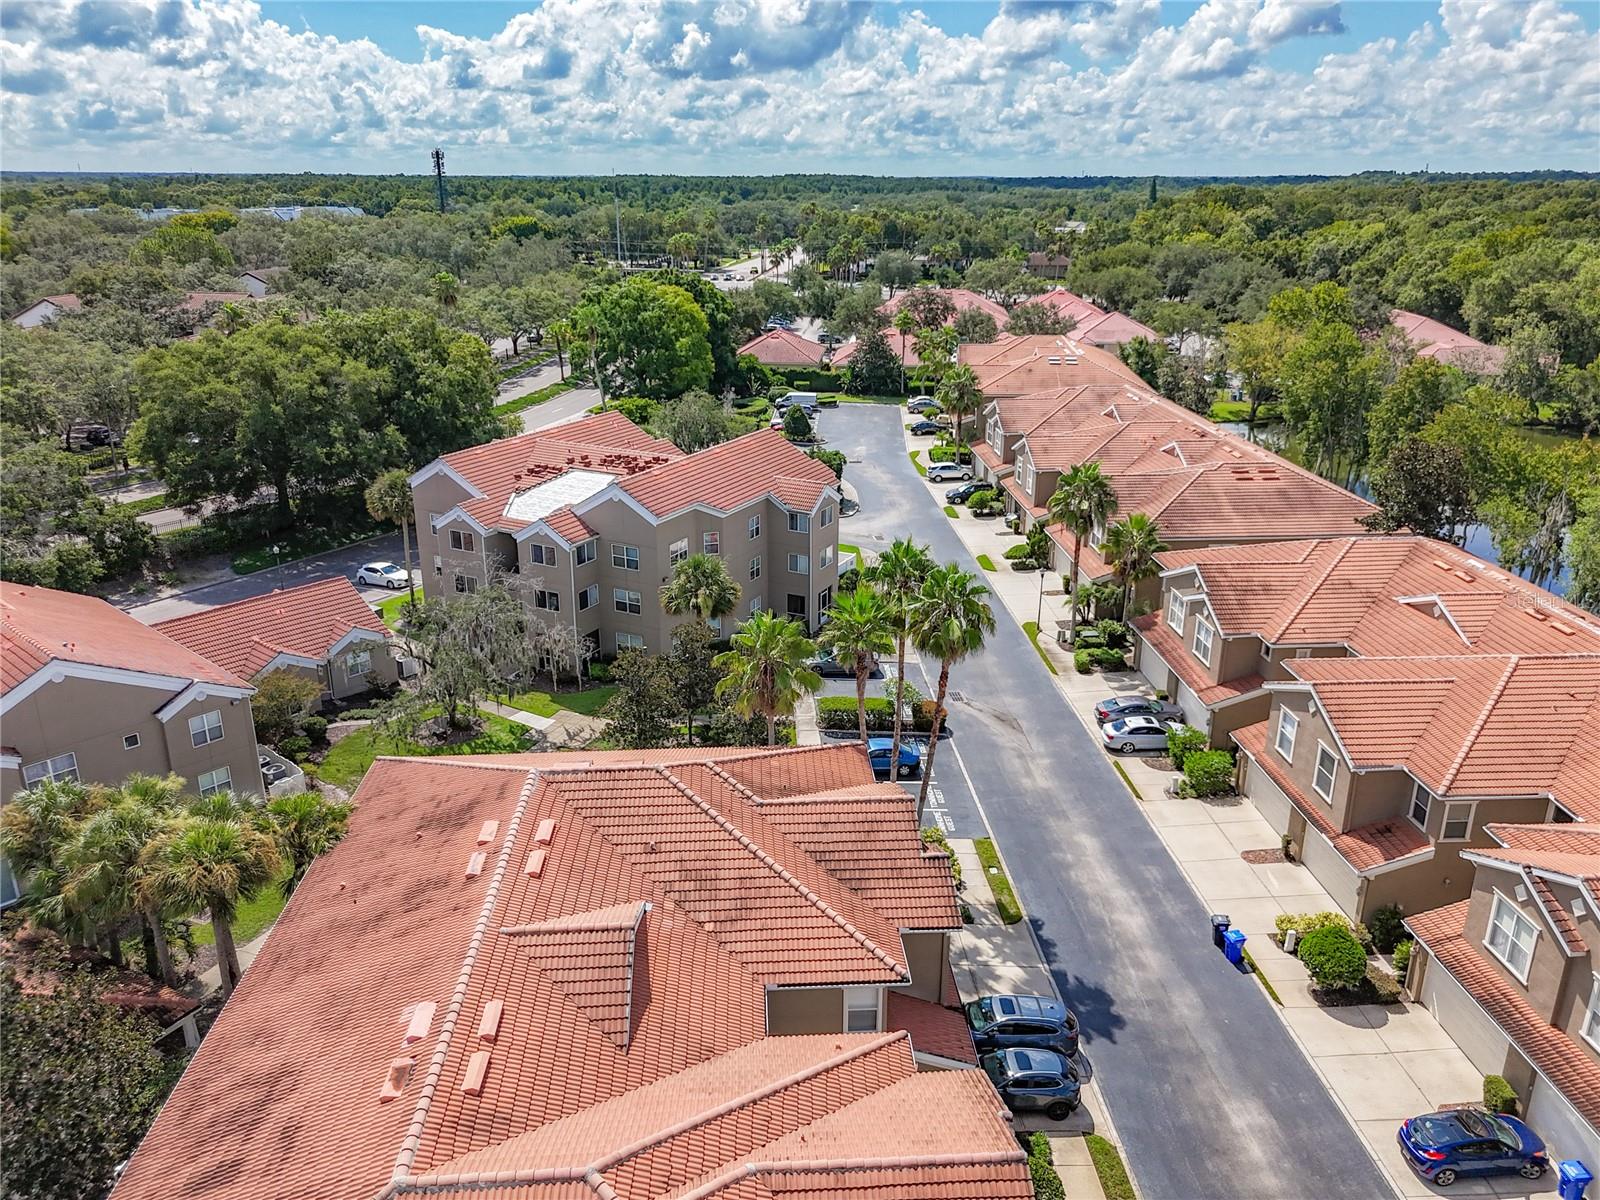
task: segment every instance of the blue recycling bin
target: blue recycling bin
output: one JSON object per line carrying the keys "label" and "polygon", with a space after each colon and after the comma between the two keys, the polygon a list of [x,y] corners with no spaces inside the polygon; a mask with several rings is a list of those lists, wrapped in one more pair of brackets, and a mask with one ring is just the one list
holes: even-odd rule
{"label": "blue recycling bin", "polygon": [[1223,937],[1225,958],[1231,963],[1238,964],[1243,962],[1244,945],[1246,941],[1246,935],[1240,930],[1230,928],[1224,932]]}
{"label": "blue recycling bin", "polygon": [[1561,1200],[1583,1200],[1585,1189],[1593,1180],[1593,1176],[1589,1169],[1580,1160],[1564,1160],[1558,1163],[1558,1194]]}

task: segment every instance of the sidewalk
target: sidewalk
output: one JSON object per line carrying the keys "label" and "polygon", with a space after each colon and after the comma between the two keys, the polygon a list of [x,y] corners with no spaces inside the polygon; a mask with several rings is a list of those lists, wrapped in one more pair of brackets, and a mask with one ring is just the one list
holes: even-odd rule
{"label": "sidewalk", "polygon": [[543,734],[557,748],[576,748],[588,743],[603,734],[606,721],[561,708],[553,717],[542,716],[517,708],[486,700],[479,703],[480,709]]}
{"label": "sidewalk", "polygon": [[[1280,838],[1245,797],[1229,797],[1206,801],[1168,796],[1179,775],[1156,767],[1148,756],[1116,756],[1150,823],[1190,883],[1206,912],[1226,913],[1247,936],[1247,949],[1281,1000],[1280,1017],[1401,1197],[1437,1195],[1406,1166],[1394,1138],[1399,1120],[1448,1105],[1481,1102],[1482,1076],[1423,1006],[1411,1004],[1326,1008],[1314,1001],[1305,967],[1270,941],[1278,914],[1337,910],[1337,905],[1302,863],[1243,861],[1242,850],[1279,850]],[[1149,693],[1149,684],[1134,671],[1077,675],[1070,652],[1054,641],[1056,621],[1066,619],[1066,599],[1058,572],[1045,573],[1042,598],[1040,572],[1012,572],[1002,558],[1004,549],[1021,541],[997,520],[976,520],[964,513],[951,524],[973,554],[986,553],[1001,570],[982,572],[985,583],[1020,626],[1042,610],[1040,648],[1055,670],[1056,688],[1092,735],[1098,732],[1092,706],[1108,695]],[[1451,1189],[1464,1195],[1536,1198],[1556,1196],[1554,1173],[1532,1183],[1515,1176],[1462,1181]],[[1210,935],[1197,913],[1196,937]],[[928,485],[942,506],[943,485]],[[966,879],[979,870],[962,863]]]}
{"label": "sidewalk", "polygon": [[[1044,963],[1028,921],[1006,926],[997,913],[986,873],[971,839],[951,839],[951,847],[960,866],[965,887],[960,897],[974,918],[952,939],[951,964],[963,1003],[987,994],[1058,995],[1049,968]],[[1080,1052],[1080,1066],[1088,1077],[1081,1094],[1083,1106],[1067,1120],[1057,1123],[1041,1115],[1019,1115],[1012,1117],[1018,1132],[1043,1132],[1050,1138],[1053,1157],[1069,1200],[1104,1200],[1104,1194],[1082,1135],[1092,1132],[1116,1141],[1087,1056]]]}

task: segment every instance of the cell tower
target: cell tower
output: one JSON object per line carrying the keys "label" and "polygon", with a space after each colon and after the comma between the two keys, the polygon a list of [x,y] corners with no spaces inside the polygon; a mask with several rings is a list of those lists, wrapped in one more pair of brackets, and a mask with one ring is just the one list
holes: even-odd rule
{"label": "cell tower", "polygon": [[444,177],[444,154],[441,148],[435,148],[432,152],[432,160],[436,183],[437,204],[440,213],[444,213],[446,209],[446,195]]}

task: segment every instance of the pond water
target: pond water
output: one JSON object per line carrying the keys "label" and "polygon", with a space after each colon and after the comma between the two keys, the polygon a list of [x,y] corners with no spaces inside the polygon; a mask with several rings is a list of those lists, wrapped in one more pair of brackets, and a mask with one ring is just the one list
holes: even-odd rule
{"label": "pond water", "polygon": [[[1278,453],[1297,465],[1306,466],[1303,448],[1282,422],[1264,422],[1253,425],[1241,421],[1217,422],[1219,428]],[[1500,564],[1488,526],[1480,524],[1468,526],[1464,548],[1466,552],[1483,561]],[[1519,431],[1526,439],[1541,445],[1556,446],[1566,440],[1565,435],[1549,431],[1524,428]],[[1367,472],[1363,470],[1352,481],[1341,478],[1333,480],[1363,498],[1372,498]],[[1564,570],[1560,577],[1543,585],[1556,595],[1565,595],[1569,580]]]}

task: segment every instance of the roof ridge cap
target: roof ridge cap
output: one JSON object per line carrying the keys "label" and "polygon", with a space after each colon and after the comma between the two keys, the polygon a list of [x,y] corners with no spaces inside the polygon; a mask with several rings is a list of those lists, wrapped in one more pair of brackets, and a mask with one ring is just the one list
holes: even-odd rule
{"label": "roof ridge cap", "polygon": [[[708,802],[696,793],[666,766],[655,768],[667,781],[677,788],[726,832],[820,912],[830,919],[866,950],[899,974],[910,978],[907,968],[881,948],[842,914],[824,900]],[[835,878],[825,868],[811,860],[830,879]],[[796,847],[809,860],[809,855]]]}
{"label": "roof ridge cap", "polygon": [[675,1200],[707,1200],[733,1184],[765,1172],[802,1173],[910,1169],[965,1165],[978,1166],[1001,1165],[1026,1161],[1021,1149],[1002,1151],[975,1151],[935,1154],[844,1159],[829,1162],[821,1161],[778,1160],[769,1162],[748,1161],[724,1172],[691,1191],[679,1193]]}
{"label": "roof ridge cap", "polygon": [[397,1154],[391,1180],[379,1197],[392,1196],[407,1179],[421,1141],[422,1131],[449,1052],[452,1034],[463,1007],[478,952],[486,939],[490,921],[516,840],[521,820],[540,781],[538,769],[530,769],[520,791],[494,871],[491,877],[450,999],[447,1003],[427,1075],[421,1089],[413,1116]]}
{"label": "roof ridge cap", "polygon": [[1513,654],[1502,672],[1473,725],[1464,738],[1453,760],[1442,776],[1442,789],[1449,789],[1464,763],[1467,755],[1513,676],[1521,660]]}
{"label": "roof ridge cap", "polygon": [[1325,569],[1307,585],[1300,600],[1279,624],[1274,632],[1273,641],[1280,641],[1286,633],[1290,625],[1300,614],[1337,567],[1341,564],[1357,540],[1353,537],[1346,540]]}

